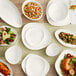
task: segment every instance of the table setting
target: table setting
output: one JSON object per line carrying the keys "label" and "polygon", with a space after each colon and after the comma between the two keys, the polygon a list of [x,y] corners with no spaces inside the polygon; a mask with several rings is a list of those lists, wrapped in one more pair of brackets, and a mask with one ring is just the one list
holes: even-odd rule
{"label": "table setting", "polygon": [[0,0],[0,76],[75,76],[76,74],[76,20],[76,0]]}

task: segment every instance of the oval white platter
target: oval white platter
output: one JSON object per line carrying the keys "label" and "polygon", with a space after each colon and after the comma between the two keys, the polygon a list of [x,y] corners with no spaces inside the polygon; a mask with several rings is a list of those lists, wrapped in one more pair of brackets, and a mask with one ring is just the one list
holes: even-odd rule
{"label": "oval white platter", "polygon": [[44,24],[38,23],[29,23],[25,25],[22,31],[22,40],[25,46],[30,49],[33,50],[38,50],[44,48],[49,45],[51,40],[51,36],[49,32],[43,25]]}
{"label": "oval white platter", "polygon": [[[65,19],[64,19],[60,21],[55,22],[57,21],[54,21],[50,16],[49,18],[48,10],[49,12],[49,8],[51,8],[51,6],[56,5],[57,7],[57,4],[61,4],[62,7],[62,5],[69,11],[68,9],[68,5],[64,2],[66,1],[60,1],[62,0],[57,1],[55,0],[53,1],[49,1],[48,6],[47,4],[46,14],[48,22],[54,26],[67,26],[65,25],[70,24],[70,21],[69,12],[68,13]],[[52,7],[52,9],[54,9],[56,7]]]}
{"label": "oval white platter", "polygon": [[43,58],[37,55],[33,54],[29,54],[29,55],[25,57],[22,63],[22,67],[23,71],[28,75],[26,76],[45,76],[48,72],[50,68],[50,66],[48,62]]}
{"label": "oval white platter", "polygon": [[76,35],[76,33],[73,32],[68,30],[62,29],[60,29],[56,31],[55,34],[56,39],[63,45],[67,47],[69,47],[76,48],[76,45],[71,45],[73,44],[66,43],[59,38],[60,31],[61,32],[63,32],[73,34],[75,37]]}
{"label": "oval white platter", "polygon": [[71,55],[76,56],[76,51],[68,50],[64,50],[57,59],[55,63],[55,68],[59,76],[63,76],[61,73],[61,71],[60,64],[63,59],[65,55],[66,54],[70,53]]}
{"label": "oval white platter", "polygon": [[0,18],[2,19],[7,23],[13,26],[18,28],[22,26],[22,19],[20,14],[17,8],[11,1],[7,0],[0,0]]}
{"label": "oval white platter", "polygon": [[[14,43],[13,41],[10,45],[14,45],[13,44],[17,41],[18,35],[17,31],[13,28],[9,26],[5,25],[1,25],[3,26],[0,26],[0,28],[5,27],[11,28],[11,32],[12,30],[16,35],[16,39],[15,37]],[[2,45],[2,43],[0,46],[9,46],[9,45],[5,44]]]}
{"label": "oval white platter", "polygon": [[[10,71],[10,75],[7,76],[13,76],[13,72],[10,66],[9,65],[9,64],[2,60],[0,60],[0,62],[4,63],[9,69]],[[4,75],[3,74],[3,76],[4,76]]]}

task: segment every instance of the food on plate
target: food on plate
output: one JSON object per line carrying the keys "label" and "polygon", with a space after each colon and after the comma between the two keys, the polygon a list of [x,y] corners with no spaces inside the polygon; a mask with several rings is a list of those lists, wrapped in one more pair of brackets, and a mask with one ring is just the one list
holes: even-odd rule
{"label": "food on plate", "polygon": [[5,44],[9,45],[10,43],[14,42],[14,41],[16,37],[16,36],[15,32],[12,31],[10,27],[1,27],[0,30],[0,45]]}
{"label": "food on plate", "polygon": [[27,2],[29,3],[25,4],[24,8],[24,12],[26,16],[32,19],[36,19],[40,18],[40,17],[42,13],[42,9],[41,8],[37,3],[33,2]]}
{"label": "food on plate", "polygon": [[73,44],[71,45],[76,45],[76,36],[73,35],[73,34],[62,32],[60,32],[59,37],[60,39],[66,43]]}
{"label": "food on plate", "polygon": [[65,55],[63,60],[61,62],[60,66],[62,75],[65,76],[76,76],[76,57],[72,55],[69,53]]}
{"label": "food on plate", "polygon": [[0,61],[0,72],[5,76],[11,75],[10,74],[10,69],[6,66],[8,65],[6,65]]}
{"label": "food on plate", "polygon": [[71,5],[73,6],[70,6],[71,11],[72,10],[76,9],[76,5]]}

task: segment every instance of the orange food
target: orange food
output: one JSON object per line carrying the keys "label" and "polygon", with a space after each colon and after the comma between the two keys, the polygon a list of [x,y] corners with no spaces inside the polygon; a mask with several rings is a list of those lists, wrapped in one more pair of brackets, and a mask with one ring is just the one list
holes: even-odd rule
{"label": "orange food", "polygon": [[10,71],[8,67],[4,64],[1,62],[0,63],[0,72],[5,75],[5,76],[10,75]]}
{"label": "orange food", "polygon": [[71,7],[70,5],[70,9],[76,9],[76,5],[72,5]]}
{"label": "orange food", "polygon": [[71,66],[71,64],[69,64],[71,59],[72,58],[67,58],[68,59],[64,59],[62,62],[62,68],[65,70],[70,70]]}

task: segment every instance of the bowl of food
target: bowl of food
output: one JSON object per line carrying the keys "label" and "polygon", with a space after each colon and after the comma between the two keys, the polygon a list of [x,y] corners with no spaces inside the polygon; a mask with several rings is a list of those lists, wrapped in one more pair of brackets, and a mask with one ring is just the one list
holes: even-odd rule
{"label": "bowl of food", "polygon": [[11,68],[5,61],[1,60],[0,61],[0,76],[13,76],[12,69]]}
{"label": "bowl of food", "polygon": [[17,31],[13,28],[9,26],[5,25],[1,26],[0,27],[0,46],[8,46],[12,44],[14,44],[17,39]]}
{"label": "bowl of food", "polygon": [[42,18],[43,14],[43,9],[40,3],[34,0],[27,0],[23,3],[22,7],[22,11],[25,17],[29,19],[34,21],[39,20]]}
{"label": "bowl of food", "polygon": [[76,76],[76,51],[66,50],[64,51],[63,51],[56,61],[55,66],[55,68],[59,76]]}

